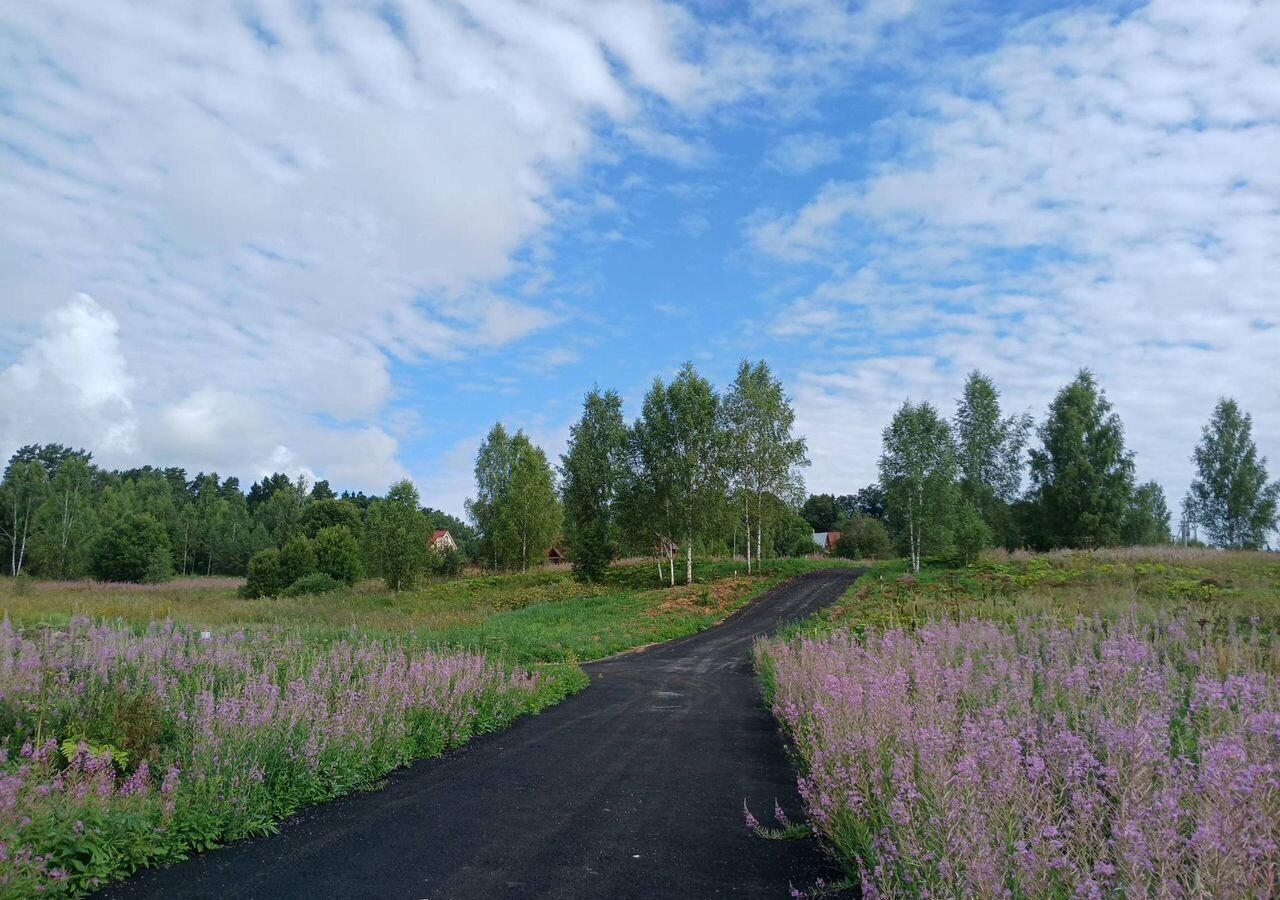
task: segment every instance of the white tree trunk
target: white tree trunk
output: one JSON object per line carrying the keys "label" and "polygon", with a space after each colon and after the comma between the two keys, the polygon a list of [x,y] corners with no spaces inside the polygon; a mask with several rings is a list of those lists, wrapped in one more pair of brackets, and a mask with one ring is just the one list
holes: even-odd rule
{"label": "white tree trunk", "polygon": [[691,539],[687,545],[686,583],[692,585],[693,581],[692,544]]}
{"label": "white tree trunk", "polygon": [[746,555],[747,571],[748,576],[752,573],[751,560],[752,559],[751,550],[750,515],[750,499],[748,495],[745,500]]}

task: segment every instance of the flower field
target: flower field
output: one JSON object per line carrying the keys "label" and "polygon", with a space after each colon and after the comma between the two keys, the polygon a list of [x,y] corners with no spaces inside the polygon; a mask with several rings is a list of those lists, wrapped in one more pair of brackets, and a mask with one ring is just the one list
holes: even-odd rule
{"label": "flower field", "polygon": [[1116,617],[1025,615],[1009,621],[938,621],[916,628],[882,627],[759,644],[757,659],[771,686],[775,712],[790,733],[803,766],[800,789],[815,829],[870,897],[1268,897],[1280,895],[1280,639],[1256,620],[1217,622],[1185,611]]}
{"label": "flower field", "polygon": [[307,643],[278,629],[220,634],[182,629],[169,624],[138,631],[75,620],[65,629],[16,630],[6,618],[0,625],[0,896],[74,895],[143,866],[274,829],[276,822],[305,804],[326,800],[367,785],[414,759],[431,756],[562,697],[570,680],[507,670],[476,653],[436,653],[391,640],[341,640],[324,644]]}

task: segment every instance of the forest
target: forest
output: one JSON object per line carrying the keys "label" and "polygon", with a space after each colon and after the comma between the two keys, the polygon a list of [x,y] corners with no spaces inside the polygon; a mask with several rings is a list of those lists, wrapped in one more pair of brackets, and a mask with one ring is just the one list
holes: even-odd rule
{"label": "forest", "polygon": [[[238,478],[163,466],[108,471],[94,464],[92,452],[53,443],[22,446],[8,462],[0,488],[0,549],[7,574],[59,580],[158,581],[177,576],[247,576],[251,596],[326,589],[367,577],[383,578],[393,590],[405,589],[424,576],[450,576],[466,565],[518,572],[543,563],[550,547],[563,547],[580,579],[595,580],[618,557],[651,557],[663,581],[692,580],[694,555],[741,557],[748,572],[762,559],[829,551],[852,558],[906,557],[917,570],[924,556],[969,561],[986,548],[1086,548],[1170,542],[1248,549],[1265,548],[1276,527],[1280,482],[1271,481],[1252,435],[1252,418],[1230,398],[1218,401],[1191,456],[1194,477],[1175,524],[1160,484],[1138,480],[1136,455],[1126,447],[1122,423],[1093,374],[1084,369],[1056,394],[1038,426],[1030,414],[1002,411],[998,387],[980,371],[967,376],[951,418],[929,403],[904,402],[884,431],[878,481],[846,494],[805,495],[806,439],[795,433],[793,405],[766,362],[742,362],[732,383],[720,392],[689,363],[668,382],[656,379],[644,396],[638,416],[628,424],[619,392],[597,388],[588,393],[558,465],[522,431],[495,424],[479,447],[466,521],[424,504],[410,480],[395,483],[380,497],[274,473],[243,487]],[[458,550],[434,551],[429,538],[436,529],[450,531]],[[831,548],[817,546],[813,534],[839,533]]]}

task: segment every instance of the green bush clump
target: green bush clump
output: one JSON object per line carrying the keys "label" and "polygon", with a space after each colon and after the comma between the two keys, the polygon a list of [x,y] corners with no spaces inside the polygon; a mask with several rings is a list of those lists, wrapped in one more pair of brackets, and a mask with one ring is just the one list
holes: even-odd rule
{"label": "green bush clump", "polygon": [[270,597],[278,595],[283,587],[281,580],[280,551],[273,548],[258,552],[248,562],[246,583],[241,590],[242,595],[249,598]]}
{"label": "green bush clump", "polygon": [[317,556],[313,541],[302,535],[296,535],[288,540],[280,550],[279,564],[280,570],[280,584],[285,587],[300,579],[317,571]]}
{"label": "green bush clump", "polygon": [[292,597],[329,593],[344,588],[344,583],[323,572],[314,572],[296,580],[283,590],[283,596]]}
{"label": "green bush clump", "polygon": [[359,543],[351,529],[344,525],[324,527],[316,534],[313,543],[316,570],[337,581],[347,585],[353,585],[362,575],[361,553]]}
{"label": "green bush clump", "polygon": [[152,583],[165,580],[173,573],[168,535],[161,523],[149,514],[130,513],[123,516],[104,531],[93,548],[92,568],[95,577],[102,581]]}

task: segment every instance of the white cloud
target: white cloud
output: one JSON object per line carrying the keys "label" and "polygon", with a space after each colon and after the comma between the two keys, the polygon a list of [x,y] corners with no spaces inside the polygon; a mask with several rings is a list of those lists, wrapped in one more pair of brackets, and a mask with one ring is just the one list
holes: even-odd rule
{"label": "white cloud", "polygon": [[969,367],[991,371],[1013,405],[1042,414],[1055,389],[1086,364],[1096,371],[1127,425],[1140,476],[1161,480],[1175,507],[1190,476],[1189,454],[1218,394],[1235,395],[1254,415],[1261,450],[1280,463],[1280,395],[1274,390],[1280,311],[1280,95],[1280,20],[1264,2],[1158,0],[1126,17],[1074,11],[1041,17],[1017,29],[1004,46],[965,70],[954,87],[927,95],[916,112],[890,123],[910,153],[882,165],[864,180],[830,183],[793,214],[759,213],[746,224],[756,249],[786,262],[819,264],[827,280],[780,312],[773,333],[816,342],[822,363],[808,365],[797,396],[817,462],[810,479],[823,488],[855,487],[873,477],[879,431],[903,397],[933,400],[949,410]]}
{"label": "white cloud", "polygon": [[126,455],[136,449],[136,415],[130,396],[134,383],[120,350],[117,318],[86,294],[79,294],[68,303],[45,316],[44,331],[12,365],[0,372],[0,396],[4,396],[4,412],[0,419],[0,451],[6,460],[18,446],[32,441],[36,436],[56,434],[61,443],[89,445],[108,453]]}
{"label": "white cloud", "polygon": [[785,136],[771,148],[766,158],[766,165],[785,174],[802,175],[841,159],[844,142],[833,136],[819,132],[796,132]]}

